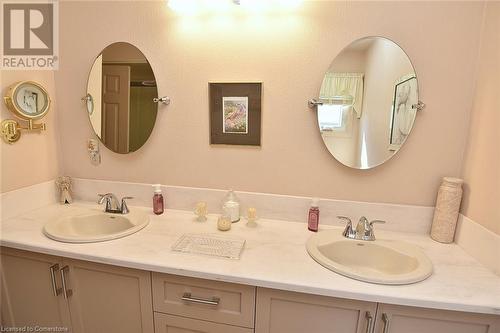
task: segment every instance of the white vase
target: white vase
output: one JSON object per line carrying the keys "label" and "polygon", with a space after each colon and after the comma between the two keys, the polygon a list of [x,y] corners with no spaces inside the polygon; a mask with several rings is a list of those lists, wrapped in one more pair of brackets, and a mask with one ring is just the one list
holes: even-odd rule
{"label": "white vase", "polygon": [[462,188],[463,180],[458,178],[444,177],[438,192],[431,232],[431,238],[442,243],[451,243],[454,239],[455,231],[463,192]]}

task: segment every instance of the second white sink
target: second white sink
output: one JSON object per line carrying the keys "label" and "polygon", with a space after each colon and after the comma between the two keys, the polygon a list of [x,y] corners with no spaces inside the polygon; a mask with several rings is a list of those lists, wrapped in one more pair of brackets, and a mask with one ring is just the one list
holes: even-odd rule
{"label": "second white sink", "polygon": [[149,222],[148,214],[138,211],[132,211],[127,214],[115,214],[93,211],[89,210],[88,212],[66,217],[56,220],[50,222],[45,225],[43,231],[45,235],[52,239],[63,242],[80,243],[99,242],[124,237],[134,233],[145,227]]}
{"label": "second white sink", "polygon": [[330,230],[320,232],[312,236],[307,243],[307,249],[310,255],[320,264],[333,271],[346,276],[363,281],[381,284],[409,284],[424,280],[432,274],[432,264],[428,257],[416,246],[405,242],[386,240],[364,241],[348,239],[342,236],[338,230]]}

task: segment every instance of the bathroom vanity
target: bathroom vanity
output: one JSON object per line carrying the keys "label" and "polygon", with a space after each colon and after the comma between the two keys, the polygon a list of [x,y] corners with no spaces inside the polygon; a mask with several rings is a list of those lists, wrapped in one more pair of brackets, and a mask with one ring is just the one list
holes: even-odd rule
{"label": "bathroom vanity", "polygon": [[[465,254],[458,246],[439,244],[422,235],[377,231],[380,239],[403,239],[418,245],[432,260],[435,272],[431,277],[419,283],[401,286],[386,286],[356,281],[327,270],[310,258],[304,248],[310,234],[303,223],[260,220],[258,228],[246,228],[243,222],[235,224],[228,236],[245,238],[247,242],[240,261],[171,252],[171,245],[186,232],[216,233],[216,216],[210,216],[207,222],[199,223],[190,212],[170,210],[160,217],[150,214],[150,225],[133,235],[107,242],[83,244],[71,244],[54,241],[41,234],[42,227],[50,220],[70,215],[82,208],[95,207],[95,204],[76,203],[70,206],[51,205],[2,222],[1,248],[2,272],[2,310],[2,324],[10,326],[29,325],[71,327],[73,332],[156,332],[263,333],[342,332],[411,333],[415,332],[500,333],[500,279]],[[322,230],[330,229],[342,232],[341,228],[323,226]],[[146,208],[132,208],[146,212]]]}

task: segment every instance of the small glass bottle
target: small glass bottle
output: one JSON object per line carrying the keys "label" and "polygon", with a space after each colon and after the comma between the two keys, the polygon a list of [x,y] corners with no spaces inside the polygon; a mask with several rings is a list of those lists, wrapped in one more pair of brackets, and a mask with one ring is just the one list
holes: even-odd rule
{"label": "small glass bottle", "polygon": [[225,198],[222,206],[222,210],[223,214],[229,216],[232,223],[239,222],[240,218],[240,203],[233,190],[230,190],[227,194]]}
{"label": "small glass bottle", "polygon": [[316,232],[318,231],[319,221],[319,212],[320,214],[319,207],[319,199],[315,198],[311,201],[311,206],[309,210],[308,219],[308,229],[311,231]]}
{"label": "small glass bottle", "polygon": [[159,215],[163,214],[164,210],[164,201],[161,189],[161,184],[154,184],[153,187],[154,187],[153,206],[153,210],[154,214]]}

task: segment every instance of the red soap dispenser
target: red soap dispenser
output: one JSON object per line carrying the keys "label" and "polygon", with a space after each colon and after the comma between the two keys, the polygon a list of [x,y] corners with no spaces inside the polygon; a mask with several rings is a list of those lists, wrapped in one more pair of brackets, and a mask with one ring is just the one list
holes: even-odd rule
{"label": "red soap dispenser", "polygon": [[159,184],[154,184],[153,187],[154,187],[153,206],[153,212],[157,215],[159,215],[163,214],[164,210],[164,201],[161,189],[161,185]]}
{"label": "red soap dispenser", "polygon": [[319,200],[318,198],[314,198],[311,203],[311,206],[309,210],[308,219],[308,229],[311,231],[316,232],[318,231],[319,221],[319,212],[320,214],[319,207]]}

